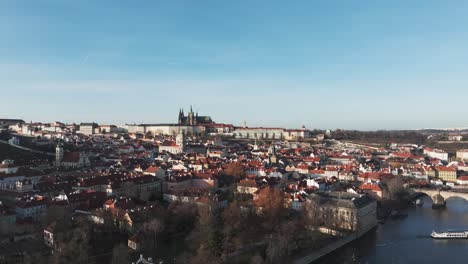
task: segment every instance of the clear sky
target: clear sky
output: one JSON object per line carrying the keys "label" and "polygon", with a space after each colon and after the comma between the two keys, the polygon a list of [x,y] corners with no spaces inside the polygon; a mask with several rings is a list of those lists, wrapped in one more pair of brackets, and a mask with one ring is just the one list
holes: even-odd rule
{"label": "clear sky", "polygon": [[173,0],[167,1],[145,0],[132,1],[100,0],[0,0],[0,117],[21,118],[35,121],[96,122],[120,124],[127,122],[176,122],[179,107],[188,109],[191,103],[202,114],[211,115],[215,121],[239,125],[245,120],[249,126],[265,126],[361,129],[395,129],[441,127],[468,127],[468,1],[402,0],[383,1],[315,0],[294,1],[254,0]]}

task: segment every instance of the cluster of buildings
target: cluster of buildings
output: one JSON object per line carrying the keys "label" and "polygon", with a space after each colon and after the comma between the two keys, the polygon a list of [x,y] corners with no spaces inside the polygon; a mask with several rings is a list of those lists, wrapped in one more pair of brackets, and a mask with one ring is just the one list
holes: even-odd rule
{"label": "cluster of buildings", "polygon": [[183,109],[180,109],[177,123],[165,124],[126,124],[118,126],[112,125],[100,125],[94,122],[75,124],[65,124],[61,122],[47,123],[27,123],[22,120],[12,119],[5,119],[3,124],[9,125],[9,129],[24,136],[41,137],[50,138],[56,135],[64,135],[76,134],[88,136],[97,135],[102,135],[118,133],[128,133],[176,136],[182,130],[186,136],[197,136],[212,135],[233,137],[239,139],[278,140],[300,140],[315,139],[322,140],[324,135],[313,135],[310,130],[303,127],[299,129],[293,129],[262,127],[235,126],[231,124],[215,123],[210,116],[199,116],[197,112],[193,112],[192,107],[186,115]]}
{"label": "cluster of buildings", "polygon": [[[55,155],[49,160],[4,160],[0,166],[0,223],[12,225],[34,224],[52,206],[63,206],[79,214],[84,214],[97,225],[109,221],[103,216],[109,212],[115,222],[130,234],[129,247],[138,251],[140,241],[142,215],[150,215],[161,203],[168,204],[178,202],[223,208],[229,205],[226,196],[230,184],[235,184],[235,191],[243,197],[241,205],[247,210],[261,211],[256,202],[263,188],[273,188],[281,190],[285,198],[284,206],[294,211],[302,211],[305,205],[312,202],[318,204],[323,216],[321,222],[332,222],[334,227],[340,230],[365,231],[376,225],[376,200],[388,198],[387,182],[397,178],[402,179],[408,185],[468,185],[468,149],[457,152],[458,161],[449,162],[447,152],[411,145],[392,144],[389,148],[378,148],[324,139],[324,135],[314,135],[307,129],[290,130],[278,128],[250,128],[214,123],[210,118],[191,111],[186,115],[180,110],[177,124],[129,125],[122,127],[84,123],[80,125],[19,123],[8,124],[8,130],[14,137],[46,135],[41,139],[55,146]],[[44,231],[44,240],[47,247],[57,248],[54,241],[55,223],[51,223]],[[325,217],[330,212],[337,212],[331,220]],[[234,177],[234,183],[228,181],[225,177]]]}

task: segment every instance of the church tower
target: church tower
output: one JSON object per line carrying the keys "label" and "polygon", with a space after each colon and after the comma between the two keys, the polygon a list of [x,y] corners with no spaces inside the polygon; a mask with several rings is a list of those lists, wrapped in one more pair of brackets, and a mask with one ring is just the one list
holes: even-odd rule
{"label": "church tower", "polygon": [[195,118],[194,115],[192,105],[190,108],[190,112],[188,114],[188,125],[193,125],[195,124],[194,119]]}
{"label": "church tower", "polygon": [[269,160],[271,165],[276,165],[278,161],[276,152],[276,148],[275,146],[271,146],[269,149],[268,153],[269,155]]}
{"label": "church tower", "polygon": [[178,124],[181,125],[184,123],[184,114],[183,109],[180,109],[179,112],[178,120]]}
{"label": "church tower", "polygon": [[185,145],[184,139],[184,135],[183,130],[179,130],[179,133],[176,138],[176,145],[180,147],[183,152],[184,150],[184,143]]}
{"label": "church tower", "polygon": [[56,147],[56,162],[55,160],[56,166],[60,166],[63,159],[64,154],[63,143],[59,140]]}

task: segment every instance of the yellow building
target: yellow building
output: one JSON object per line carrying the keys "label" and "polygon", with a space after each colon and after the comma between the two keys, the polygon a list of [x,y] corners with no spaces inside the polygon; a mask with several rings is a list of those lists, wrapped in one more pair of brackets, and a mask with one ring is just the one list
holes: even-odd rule
{"label": "yellow building", "polygon": [[447,181],[454,182],[456,182],[457,178],[457,173],[456,168],[443,166],[436,166],[435,169],[437,178]]}

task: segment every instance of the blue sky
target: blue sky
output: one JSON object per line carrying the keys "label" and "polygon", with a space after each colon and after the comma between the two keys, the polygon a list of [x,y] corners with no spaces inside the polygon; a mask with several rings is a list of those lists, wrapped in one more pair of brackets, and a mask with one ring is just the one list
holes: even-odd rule
{"label": "blue sky", "polygon": [[163,1],[49,0],[0,0],[0,117],[22,118],[28,121],[60,121],[72,122],[93,121],[119,124],[127,122],[175,122],[180,106],[188,109],[191,104],[202,114],[211,115],[215,121],[240,124],[245,120],[250,126],[266,126],[361,129],[397,129],[439,127],[468,127],[468,1],[397,0],[387,1],[308,0],[303,1],[243,0],[230,1],[210,0]]}

